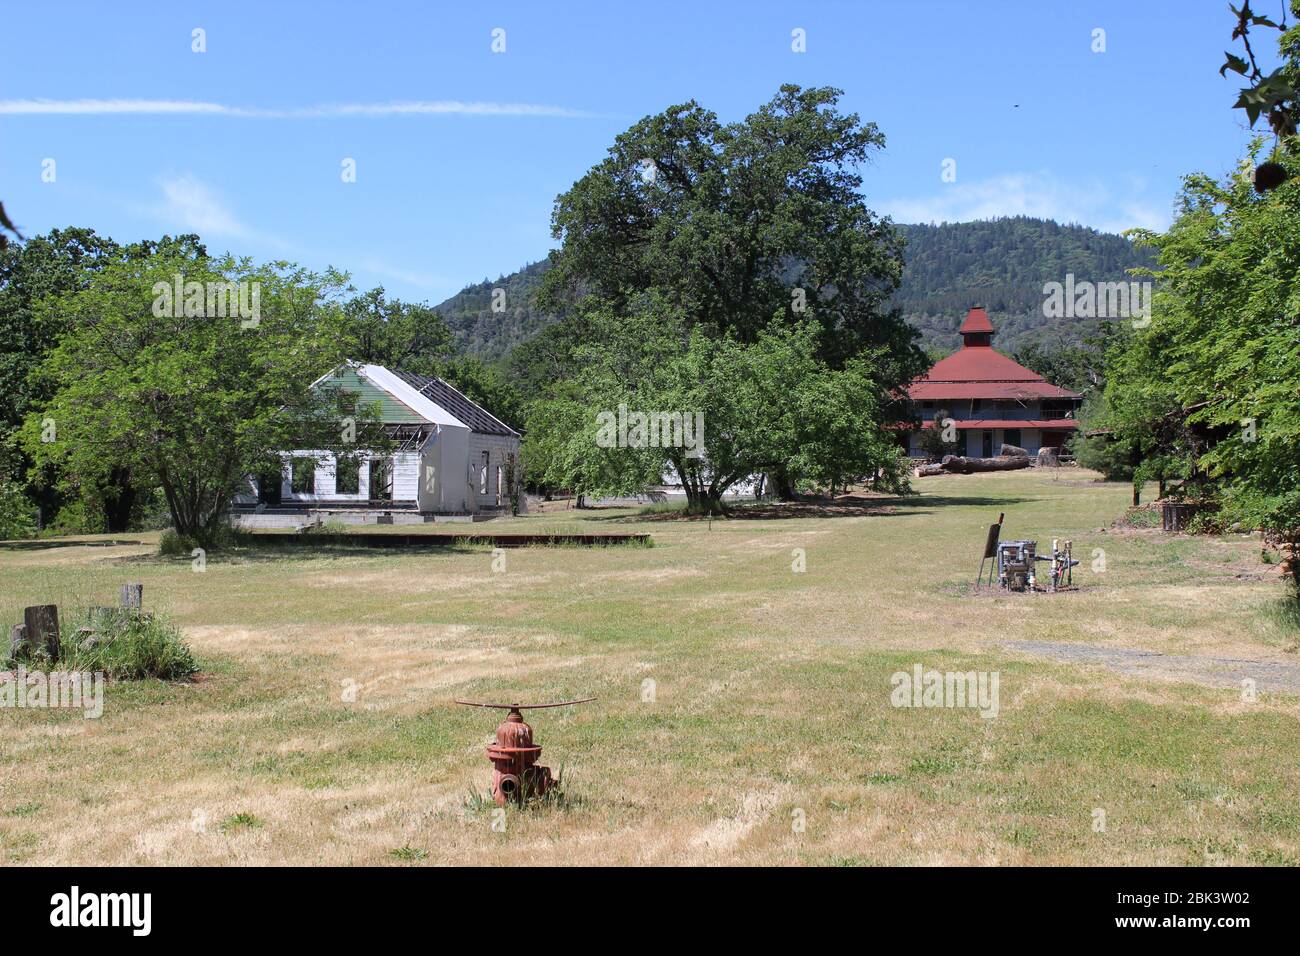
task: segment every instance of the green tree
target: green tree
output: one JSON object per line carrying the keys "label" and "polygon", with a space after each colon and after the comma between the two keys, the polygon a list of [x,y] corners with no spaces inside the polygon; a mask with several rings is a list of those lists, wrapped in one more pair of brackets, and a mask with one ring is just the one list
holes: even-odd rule
{"label": "green tree", "polygon": [[[848,369],[859,356],[870,353],[870,379],[878,393],[858,409],[865,418],[851,441],[832,414],[812,416],[830,431],[812,437],[839,450],[830,467],[859,468],[848,463],[886,409],[884,394],[925,369],[925,357],[914,343],[915,334],[888,305],[902,272],[902,244],[888,220],[879,218],[862,201],[859,168],[884,141],[876,126],[838,111],[839,90],[788,86],[742,122],[726,124],[693,101],[648,117],[617,137],[606,158],[556,200],[551,226],[561,245],[543,279],[538,305],[567,315],[524,359],[525,366],[577,375],[583,396],[615,397],[636,381],[637,409],[702,411],[710,423],[707,459],[669,456],[695,508],[715,508],[722,490],[747,475],[734,472],[763,461],[777,491],[786,496],[812,477],[810,461],[775,443],[795,433],[771,429],[771,421],[792,413],[765,384],[778,370],[763,367],[772,354],[788,347],[773,325],[799,330],[799,349],[809,342],[816,371]],[[623,332],[636,327],[656,357],[648,367]],[[786,396],[795,396],[796,375],[788,369]],[[725,369],[740,376],[729,391],[722,376]],[[861,369],[838,384],[845,388],[862,380]],[[818,468],[819,480],[844,480]]]}
{"label": "green tree", "polygon": [[[547,399],[531,405],[525,457],[544,481],[588,495],[638,493],[670,476],[683,486],[692,512],[717,512],[728,489],[754,474],[781,470],[796,488],[842,487],[866,479],[895,491],[906,487],[906,469],[897,443],[882,424],[878,404],[882,391],[873,366],[865,357],[833,370],[817,354],[819,330],[813,322],[792,326],[778,320],[749,343],[686,326],[664,302],[630,319],[607,312],[587,316],[595,333],[592,343],[578,350],[582,370]],[[678,417],[682,428],[666,439],[663,430],[638,433],[635,415]],[[610,420],[626,413],[630,427],[613,441]]]}
{"label": "green tree", "polygon": [[[1157,281],[1152,323],[1119,340],[1108,353],[1106,389],[1099,419],[1139,462],[1134,471],[1135,488],[1147,479],[1191,481],[1195,494],[1221,504],[1225,519],[1261,529],[1296,548],[1300,542],[1300,396],[1295,384],[1300,376],[1300,181],[1300,141],[1296,136],[1300,105],[1300,24],[1288,27],[1256,14],[1245,1],[1231,10],[1236,20],[1231,39],[1242,42],[1245,58],[1228,53],[1220,73],[1235,72],[1248,80],[1234,107],[1244,110],[1252,126],[1264,116],[1275,137],[1271,160],[1251,170],[1263,150],[1263,139],[1255,141],[1239,169],[1220,181],[1199,173],[1185,178],[1176,220],[1167,232],[1132,231],[1137,240],[1158,250],[1158,272],[1145,271]],[[1281,65],[1266,75],[1251,44],[1251,30],[1276,30]],[[1291,13],[1300,19],[1300,0],[1291,0]]]}
{"label": "green tree", "polygon": [[418,374],[436,375],[440,365],[453,351],[451,332],[437,311],[427,305],[406,303],[396,299],[389,300],[381,286],[345,302],[343,307],[354,342],[354,360]]}
{"label": "green tree", "polygon": [[[42,313],[67,315],[71,326],[40,370],[53,395],[45,406],[29,415],[24,427],[25,446],[39,463],[50,462],[83,481],[93,481],[110,469],[126,469],[141,486],[161,488],[177,533],[206,546],[217,537],[234,495],[246,485],[246,476],[280,468],[282,448],[310,448],[343,454],[356,450],[342,419],[353,416],[361,428],[356,442],[367,445],[382,440],[367,429],[373,419],[347,395],[308,386],[347,356],[352,343],[337,298],[346,278],[334,273],[319,275],[283,263],[255,266],[247,260],[210,259],[198,249],[170,246],[108,265],[93,277],[88,288],[43,300]],[[252,317],[226,313],[210,294],[230,283],[244,283],[250,305],[254,289],[261,299]],[[178,276],[186,284],[183,299],[165,301]]]}
{"label": "green tree", "polygon": [[926,454],[928,461],[940,461],[945,455],[956,454],[961,454],[961,443],[957,440],[948,441],[944,439],[944,420],[950,418],[950,412],[944,408],[936,411],[930,424],[922,428],[918,434],[918,445]]}
{"label": "green tree", "polygon": [[30,537],[36,530],[33,505],[16,482],[0,479],[0,540]]}
{"label": "green tree", "polygon": [[[79,492],[52,469],[32,470],[32,462],[17,443],[17,430],[32,408],[48,399],[48,393],[32,372],[42,363],[69,326],[69,317],[56,312],[42,312],[38,306],[45,298],[85,288],[97,271],[122,258],[126,251],[116,243],[85,228],[60,229],[0,248],[0,443],[6,450],[0,473],[22,483],[30,476],[29,492],[47,519]],[[118,484],[109,483],[87,490],[92,505],[88,518],[90,525],[76,530],[125,530],[135,496],[124,475],[118,474]]]}
{"label": "green tree", "polygon": [[915,334],[887,304],[902,273],[902,244],[888,220],[877,217],[863,202],[858,168],[885,140],[875,125],[837,111],[839,90],[785,85],[773,99],[741,122],[726,124],[693,101],[644,119],[617,137],[606,158],[557,199],[551,226],[560,244],[537,301],[545,308],[600,308],[626,318],[641,310],[651,294],[681,316],[687,326],[753,344],[777,314],[789,325],[813,320],[819,327],[818,356],[836,368],[869,347],[877,349],[877,371],[887,385],[901,384],[924,369],[924,356],[913,343]]}
{"label": "green tree", "polygon": [[1202,481],[1211,480],[1228,517],[1293,538],[1300,532],[1300,375],[1300,211],[1300,156],[1287,149],[1276,156],[1287,168],[1290,180],[1272,192],[1257,194],[1247,165],[1221,183],[1200,175],[1187,178],[1178,218],[1165,234],[1142,233],[1140,237],[1160,250],[1160,267],[1152,326],[1137,332],[1110,372],[1115,391],[1110,396],[1122,432],[1146,442],[1140,476],[1151,477],[1149,465]]}

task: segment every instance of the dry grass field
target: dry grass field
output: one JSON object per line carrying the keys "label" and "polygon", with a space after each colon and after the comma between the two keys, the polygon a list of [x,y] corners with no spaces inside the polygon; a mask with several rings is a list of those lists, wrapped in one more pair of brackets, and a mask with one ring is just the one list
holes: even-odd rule
{"label": "dry grass field", "polygon": [[[918,497],[742,510],[729,520],[691,521],[663,511],[557,511],[475,527],[479,530],[650,531],[654,548],[526,548],[507,552],[502,572],[485,546],[370,552],[327,541],[315,549],[248,548],[209,557],[204,571],[156,553],[156,535],[122,535],[136,544],[42,542],[0,546],[0,607],[12,623],[26,604],[54,602],[66,607],[111,603],[121,582],[143,581],[146,605],[182,626],[203,670],[195,682],[111,684],[101,719],[48,710],[0,710],[0,861],[25,864],[1218,864],[1300,864],[1300,694],[1261,691],[1252,702],[1209,658],[1295,664],[1297,634],[1275,610],[1282,588],[1252,536],[1193,538],[1114,528],[1130,492],[1070,470],[920,479]],[[484,751],[500,714],[455,706],[452,698],[551,700],[594,695],[597,702],[530,716],[550,767],[564,770],[563,800],[494,818]],[[1078,592],[1036,596],[970,594],[986,524],[1007,512],[1006,536],[1075,541]],[[968,708],[894,708],[891,675],[914,668],[998,672],[1001,704],[995,718]],[[1139,673],[1090,660],[1053,659],[1011,644],[1026,640],[1107,650],[1136,649],[1205,659],[1205,669],[1152,657]],[[791,570],[801,548],[807,570]]]}

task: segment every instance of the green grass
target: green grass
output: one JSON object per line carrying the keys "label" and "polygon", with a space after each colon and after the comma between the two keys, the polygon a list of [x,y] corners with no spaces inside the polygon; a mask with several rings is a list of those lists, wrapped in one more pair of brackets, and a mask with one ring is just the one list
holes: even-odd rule
{"label": "green grass", "polygon": [[[127,536],[141,545],[0,548],[0,610],[16,621],[27,603],[110,604],[123,581],[144,582],[146,609],[179,627],[203,671],[195,682],[112,682],[99,721],[60,711],[0,711],[0,747],[9,810],[0,816],[0,857],[75,864],[352,863],[669,863],[816,864],[1039,863],[1290,864],[1300,858],[1300,818],[1289,810],[1300,787],[1299,705],[1295,696],[1264,694],[1252,705],[1230,690],[1144,679],[1028,657],[1006,646],[1023,637],[1217,656],[1291,660],[1299,623],[1276,611],[1282,585],[1260,573],[1259,540],[1237,535],[1201,538],[1115,528],[1131,490],[1069,470],[920,479],[918,497],[779,509],[746,506],[710,523],[661,508],[555,512],[495,521],[475,531],[650,532],[655,548],[515,548],[498,574],[487,546],[371,551],[322,542],[318,548],[240,547],[207,555],[206,570],[156,552],[157,534]],[[545,765],[567,769],[552,801],[496,814],[485,750],[501,713],[455,706],[453,700],[507,697],[532,703],[597,695],[579,707],[529,712]],[[1006,511],[1005,537],[1073,540],[1079,591],[1049,597],[970,593],[986,526]],[[890,676],[913,667],[1000,672],[1001,710],[993,720],[966,710],[891,707]],[[189,830],[193,812],[222,821],[223,840]],[[792,572],[792,549],[804,549],[807,571]],[[806,810],[806,830],[791,831],[792,809]],[[1094,809],[1106,811],[1106,832],[1092,832]],[[1093,549],[1105,550],[1105,571],[1093,571]]]}
{"label": "green grass", "polygon": [[[111,680],[139,680],[143,679],[178,680],[188,678],[199,669],[179,627],[169,620],[152,615],[141,615],[128,610],[115,609],[94,618],[85,610],[69,612],[65,609],[60,619],[61,651],[59,666],[66,670],[102,673]],[[88,635],[79,630],[89,626],[94,632]]]}
{"label": "green grass", "polygon": [[422,860],[427,859],[429,855],[427,850],[412,847],[408,844],[389,851],[389,855],[395,859],[404,862],[416,862]]}
{"label": "green grass", "polygon": [[244,829],[257,829],[263,827],[263,822],[251,813],[241,812],[229,816],[223,819],[220,824],[221,831],[227,833]]}

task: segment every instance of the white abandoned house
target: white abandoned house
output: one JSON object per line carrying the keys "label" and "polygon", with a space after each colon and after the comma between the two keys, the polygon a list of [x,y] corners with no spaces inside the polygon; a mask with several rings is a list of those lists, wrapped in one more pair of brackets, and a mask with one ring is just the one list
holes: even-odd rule
{"label": "white abandoned house", "polygon": [[[313,383],[313,388],[327,386],[357,393],[361,405],[379,404],[381,425],[396,448],[382,455],[364,453],[342,459],[309,449],[285,450],[280,475],[250,476],[247,492],[236,499],[232,521],[239,527],[294,527],[320,522],[397,524],[476,520],[511,513],[511,481],[521,487],[520,434],[441,379],[392,370],[376,365],[347,363]],[[521,511],[525,496],[518,494]]]}

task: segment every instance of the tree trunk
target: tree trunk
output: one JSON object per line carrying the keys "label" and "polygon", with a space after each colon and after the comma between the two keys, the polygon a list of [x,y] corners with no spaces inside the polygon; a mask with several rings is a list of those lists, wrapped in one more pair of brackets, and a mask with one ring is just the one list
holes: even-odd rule
{"label": "tree trunk", "polygon": [[43,648],[51,661],[59,660],[60,644],[58,609],[56,605],[27,606],[24,610],[24,623],[26,630],[27,640],[36,647]]}
{"label": "tree trunk", "polygon": [[720,515],[724,513],[722,505],[721,496],[705,491],[699,491],[693,497],[688,494],[688,512],[692,514],[709,515]]}
{"label": "tree trunk", "polygon": [[129,530],[132,511],[137,498],[137,491],[131,483],[129,470],[114,467],[109,474],[108,482],[100,487],[100,496],[103,503],[103,510],[106,530],[110,533],[122,533]]}
{"label": "tree trunk", "polygon": [[1031,462],[1028,457],[1013,456],[989,458],[969,458],[958,456],[946,456],[940,467],[943,471],[965,474],[976,472],[983,472],[1021,469],[1030,467]]}
{"label": "tree trunk", "polygon": [[772,493],[778,500],[785,501],[795,500],[795,491],[792,480],[784,468],[777,468],[769,472],[770,482]]}
{"label": "tree trunk", "polygon": [[136,495],[133,489],[124,489],[113,503],[105,502],[104,512],[106,531],[111,534],[122,533],[129,530]]}

